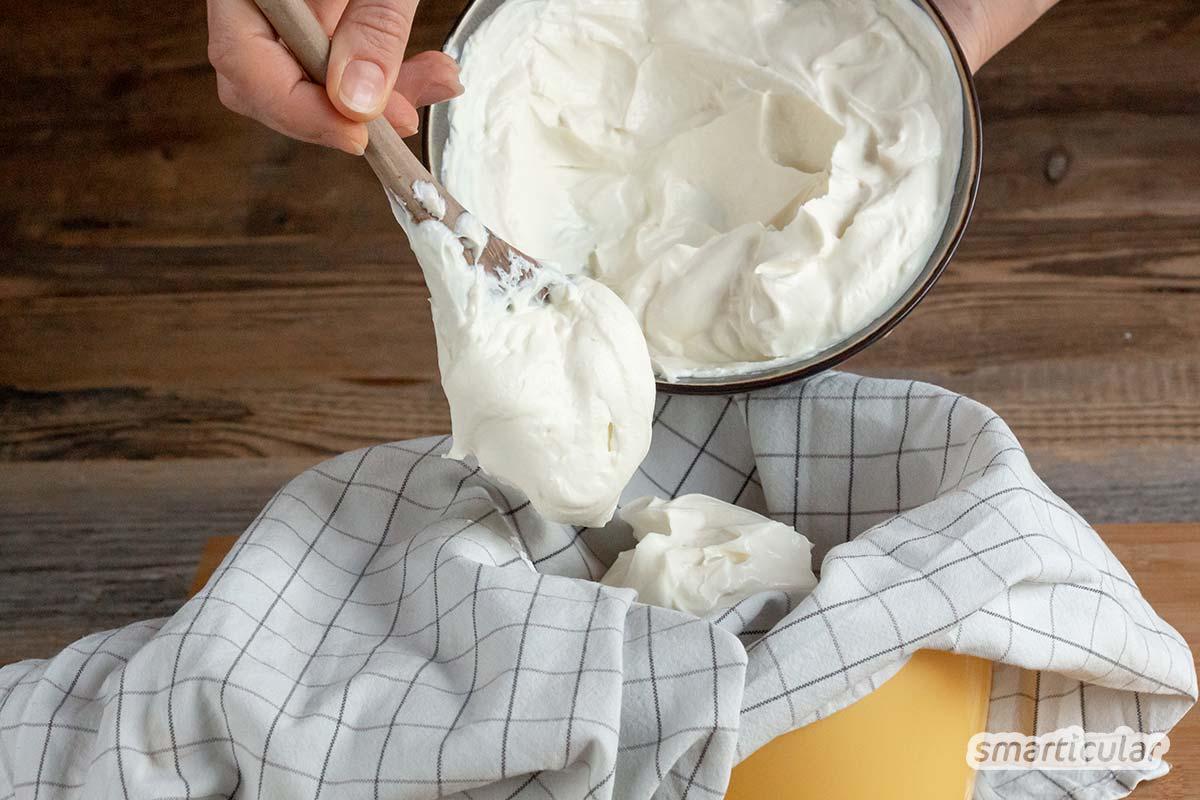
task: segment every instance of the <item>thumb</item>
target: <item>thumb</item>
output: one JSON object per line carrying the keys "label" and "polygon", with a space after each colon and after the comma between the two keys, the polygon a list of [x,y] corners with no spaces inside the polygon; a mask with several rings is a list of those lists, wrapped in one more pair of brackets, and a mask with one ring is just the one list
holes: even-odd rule
{"label": "thumb", "polygon": [[332,103],[344,116],[357,121],[368,121],[381,115],[387,106],[397,79],[409,37],[417,0],[350,0],[334,31],[326,80],[327,92]]}

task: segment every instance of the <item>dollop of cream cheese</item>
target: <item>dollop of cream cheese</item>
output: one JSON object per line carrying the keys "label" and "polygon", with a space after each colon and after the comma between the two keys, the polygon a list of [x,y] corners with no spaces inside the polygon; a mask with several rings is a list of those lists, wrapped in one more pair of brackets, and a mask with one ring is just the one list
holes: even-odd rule
{"label": "dollop of cream cheese", "polygon": [[811,591],[818,582],[811,568],[811,542],[793,528],[737,506],[704,495],[692,494],[666,501],[653,497],[642,497],[622,507],[619,516],[632,527],[637,546],[620,554],[601,582],[607,585],[634,588],[641,602],[703,616],[715,610],[729,607],[756,593],[772,590],[784,591],[797,599]]}
{"label": "dollop of cream cheese", "polygon": [[511,263],[511,273],[497,278],[475,263],[488,241],[488,231],[468,213],[458,217],[453,230],[444,223],[445,204],[432,184],[414,184],[414,197],[434,217],[417,223],[398,198],[391,197],[394,213],[407,232],[430,291],[442,384],[450,405],[453,439],[449,458],[474,458],[485,473],[527,494],[535,510],[550,521],[591,526],[603,525],[612,517],[619,495],[649,449],[655,389],[646,343],[631,312],[611,290],[593,280],[544,265],[520,280],[527,263]]}
{"label": "dollop of cream cheese", "polygon": [[508,0],[470,38],[462,55],[462,79],[469,90],[450,105],[451,130],[442,166],[447,187],[496,232],[534,256],[579,267],[615,290],[633,311],[645,333],[656,369],[665,377],[737,373],[819,352],[868,325],[908,288],[926,263],[945,226],[962,147],[962,91],[947,47],[931,20],[910,0],[721,0],[622,0]]}

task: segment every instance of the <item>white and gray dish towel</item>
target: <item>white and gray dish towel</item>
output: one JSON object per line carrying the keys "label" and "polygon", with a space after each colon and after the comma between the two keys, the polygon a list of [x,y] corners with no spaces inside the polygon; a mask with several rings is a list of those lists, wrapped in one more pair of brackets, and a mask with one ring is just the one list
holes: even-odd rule
{"label": "white and gray dish towel", "polygon": [[[842,708],[886,680],[919,648],[949,650],[996,660],[989,730],[1043,732],[1076,724],[1092,731],[1168,731],[1196,700],[1196,676],[1189,646],[1146,603],[1129,575],[1089,525],[1042,484],[1006,423],[976,402],[933,386],[831,373],[807,382],[736,398],[659,398],[652,451],[625,496],[704,493],[770,514],[811,537],[822,576],[816,591],[795,605],[780,593],[755,596],[706,620],[635,603],[633,592],[592,583],[631,538],[619,523],[592,532],[544,522],[521,497],[464,464],[437,457],[448,449],[445,437],[382,445],[335,458],[298,476],[268,503],[204,590],[173,616],[86,637],[52,658],[0,668],[0,800],[68,798],[430,798],[714,798],[722,796],[732,765],[770,739]],[[1155,773],[981,772],[976,798],[1114,798]]]}

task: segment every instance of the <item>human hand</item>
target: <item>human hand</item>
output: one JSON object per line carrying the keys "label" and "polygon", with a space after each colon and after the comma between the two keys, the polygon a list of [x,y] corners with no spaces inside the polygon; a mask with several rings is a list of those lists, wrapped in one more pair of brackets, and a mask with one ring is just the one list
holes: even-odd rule
{"label": "human hand", "polygon": [[976,71],[989,59],[1023,32],[1054,5],[1058,0],[934,0],[962,47],[972,72]]}
{"label": "human hand", "polygon": [[455,61],[441,52],[425,52],[403,59],[418,0],[307,0],[332,41],[325,87],[312,83],[252,0],[208,0],[209,58],[217,73],[219,99],[227,108],[254,119],[287,136],[361,155],[368,141],[366,122],[383,115],[403,137],[414,134],[418,126],[417,108],[450,99],[463,92]]}

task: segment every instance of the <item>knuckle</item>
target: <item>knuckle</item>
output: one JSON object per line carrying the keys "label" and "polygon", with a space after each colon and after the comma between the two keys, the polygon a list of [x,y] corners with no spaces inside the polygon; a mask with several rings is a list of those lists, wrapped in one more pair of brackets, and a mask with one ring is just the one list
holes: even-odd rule
{"label": "knuckle", "polygon": [[207,57],[212,67],[220,74],[228,65],[233,51],[233,45],[228,37],[212,35],[209,40],[207,48]]}
{"label": "knuckle", "polygon": [[349,21],[355,29],[355,33],[367,47],[390,56],[401,56],[402,44],[406,39],[412,23],[411,12],[398,3],[379,0],[369,0],[353,6]]}
{"label": "knuckle", "polygon": [[276,130],[282,130],[288,127],[290,122],[285,99],[272,94],[267,94],[253,98],[251,107],[253,115]]}

